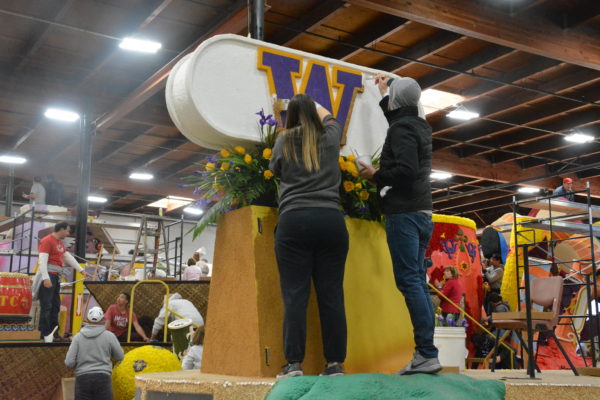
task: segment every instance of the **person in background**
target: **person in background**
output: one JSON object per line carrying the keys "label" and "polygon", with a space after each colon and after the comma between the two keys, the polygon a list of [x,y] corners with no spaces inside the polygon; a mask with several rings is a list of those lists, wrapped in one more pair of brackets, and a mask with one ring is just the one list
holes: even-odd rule
{"label": "person in background", "polygon": [[[169,312],[169,322],[176,319],[185,318],[191,319],[194,324],[198,326],[204,326],[204,321],[201,315],[195,306],[189,300],[183,299],[179,293],[173,293],[170,297],[168,302]],[[166,311],[164,303],[158,316],[155,318],[151,336],[151,340],[156,340],[164,327],[165,323],[165,315]]]}
{"label": "person in background", "polygon": [[193,254],[193,256],[188,259],[187,265],[194,265],[198,263],[201,259],[201,256],[206,254],[205,248],[203,247],[198,248]]}
{"label": "person in background", "polygon": [[195,331],[192,341],[192,345],[182,361],[182,369],[186,370],[193,369],[199,369],[201,368],[205,330],[204,326],[199,326]]}
{"label": "person in background", "polygon": [[46,204],[46,191],[44,187],[41,182],[42,182],[42,178],[39,176],[34,176],[33,180],[33,184],[30,190],[30,194],[23,193],[22,197],[30,200],[30,204],[34,206],[39,205]]}
{"label": "person in background", "polygon": [[487,317],[483,321],[491,326],[493,325],[492,313],[509,312],[510,308],[508,304],[503,300],[501,295],[492,291],[489,296],[489,300],[491,311]]}
{"label": "person in background", "polygon": [[114,334],[106,330],[102,323],[103,314],[100,307],[92,307],[87,314],[87,323],[82,328],[79,333],[75,335],[65,357],[65,365],[69,368],[75,369],[75,400],[113,400],[112,381],[112,367],[111,358],[120,363],[124,356],[124,352]]}
{"label": "person in background", "polygon": [[573,181],[572,179],[567,177],[563,179],[563,184],[554,190],[553,195],[555,196],[559,196],[558,199],[563,198],[567,199],[567,200],[572,202],[576,200],[575,199],[573,191],[572,192]]}
{"label": "person in background", "polygon": [[55,339],[61,339],[56,331],[58,326],[58,321],[61,301],[60,298],[60,280],[65,264],[82,273],[85,278],[89,276],[70,253],[66,250],[63,241],[70,233],[70,225],[66,222],[59,222],[54,227],[54,232],[43,238],[39,243],[38,271],[35,277],[32,287],[32,291],[39,300],[40,304],[40,318],[39,327],[43,339],[47,342],[51,342]]}
{"label": "person in background", "polygon": [[380,195],[382,212],[386,217],[386,234],[393,265],[396,286],[403,293],[413,326],[413,335],[416,346],[413,360],[396,374],[437,373],[442,369],[438,356],[438,350],[434,344],[434,311],[429,292],[424,264],[425,253],[433,231],[431,186],[430,182],[432,149],[432,131],[424,116],[420,103],[421,89],[415,79],[404,77],[391,77],[379,73],[375,80],[383,97],[379,104],[389,124],[381,154],[379,171],[370,165],[362,163],[361,178],[376,182]]}
{"label": "person in background", "polygon": [[182,277],[182,279],[188,281],[199,280],[203,275],[203,271],[199,264],[203,264],[203,261],[199,261],[198,263],[194,262],[192,258],[191,257],[189,261],[188,259],[188,265],[186,268]]}
{"label": "person in background", "polygon": [[58,206],[62,206],[62,202],[64,193],[64,189],[62,184],[56,181],[52,174],[47,175],[47,179],[46,188],[47,186],[46,195],[46,204]]}
{"label": "person in background", "polygon": [[[123,292],[118,295],[115,304],[110,305],[105,314],[105,328],[114,334],[120,342],[126,342],[128,333],[130,294]],[[132,325],[136,332],[132,332],[131,341],[141,341],[149,342],[150,340],[146,335],[143,329],[138,322],[135,312],[132,315]]]}
{"label": "person in background", "polygon": [[484,308],[487,314],[490,314],[492,309],[489,301],[489,297],[491,293],[495,293],[500,294],[501,290],[504,270],[504,266],[502,264],[502,260],[500,254],[493,254],[490,258],[491,265],[483,270],[482,274],[485,280],[489,284],[489,289],[486,295],[484,302]]}
{"label": "person in background", "polygon": [[341,178],[338,160],[342,135],[342,126],[331,114],[306,94],[297,94],[290,100],[287,111],[286,129],[277,137],[269,167],[273,174],[281,179],[279,195],[279,219],[275,234],[275,251],[280,277],[280,284],[284,307],[283,335],[284,353],[287,363],[276,377],[281,378],[304,375],[301,366],[305,356],[306,334],[306,313],[312,280],[315,288],[320,316],[324,356],[327,363],[321,376],[335,376],[344,374],[342,364],[346,359],[347,341],[347,328],[344,301],[343,283],[349,243],[349,237],[340,207],[339,189]]}
{"label": "person in background", "polygon": [[[451,265],[444,268],[444,277],[445,281],[443,286],[441,282],[436,280],[435,284],[438,289],[441,289],[442,294],[448,298],[454,303],[460,306],[462,298],[465,294],[465,290],[459,280],[459,275],[457,269]],[[453,320],[457,320],[461,312],[459,309],[442,297],[440,300],[440,308],[445,319],[448,315],[452,315]]]}

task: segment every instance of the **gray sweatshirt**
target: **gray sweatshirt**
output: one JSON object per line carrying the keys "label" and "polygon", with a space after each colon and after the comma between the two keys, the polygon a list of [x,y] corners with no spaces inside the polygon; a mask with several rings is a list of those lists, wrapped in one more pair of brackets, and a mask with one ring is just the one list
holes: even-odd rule
{"label": "gray sweatshirt", "polygon": [[[340,199],[339,190],[341,175],[339,164],[340,144],[342,133],[342,128],[338,121],[330,115],[323,118],[324,132],[319,141],[320,149],[320,170],[316,172],[307,172],[304,167],[293,162],[286,162],[283,157],[283,148],[286,138],[280,136],[275,144],[269,166],[274,175],[280,178],[279,207],[280,214],[293,209],[302,208],[340,208]],[[299,147],[301,147],[301,139],[297,138]]]}
{"label": "gray sweatshirt", "polygon": [[65,363],[68,368],[74,368],[76,376],[93,373],[104,373],[110,375],[112,374],[112,367],[111,358],[118,362],[122,360],[124,356],[124,352],[119,343],[116,337],[112,332],[106,331],[104,325],[97,325],[89,324],[84,326],[81,330],[74,338],[70,346],[65,359]]}

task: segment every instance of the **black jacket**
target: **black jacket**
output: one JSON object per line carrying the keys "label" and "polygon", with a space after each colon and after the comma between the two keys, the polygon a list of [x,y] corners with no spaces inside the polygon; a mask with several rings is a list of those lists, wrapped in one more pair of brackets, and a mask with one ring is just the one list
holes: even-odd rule
{"label": "black jacket", "polygon": [[380,189],[385,186],[392,187],[381,200],[381,206],[384,214],[395,214],[427,210],[432,210],[432,202],[430,181],[432,150],[432,130],[428,123],[418,116],[418,109],[414,106],[403,107],[387,112],[388,99],[387,95],[380,103],[390,126],[381,152],[380,169],[374,174],[374,179]]}

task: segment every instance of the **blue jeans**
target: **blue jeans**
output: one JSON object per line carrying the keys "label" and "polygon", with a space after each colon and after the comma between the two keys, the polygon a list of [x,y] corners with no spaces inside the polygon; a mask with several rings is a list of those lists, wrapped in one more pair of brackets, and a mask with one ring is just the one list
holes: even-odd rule
{"label": "blue jeans", "polygon": [[433,229],[433,223],[430,216],[422,212],[386,215],[386,231],[388,244],[393,264],[396,285],[404,296],[411,318],[416,349],[424,358],[433,358],[438,356],[438,349],[433,345],[434,325],[434,311],[426,281],[426,270],[424,264],[425,252],[430,240]]}
{"label": "blue jeans", "polygon": [[[42,282],[38,292],[38,296],[40,304],[40,316],[39,327],[42,337],[49,335],[56,326],[58,326],[61,301],[60,296],[60,276],[56,274],[49,274],[49,277],[52,284],[51,288],[44,287]],[[57,329],[54,335],[55,338],[59,337]]]}

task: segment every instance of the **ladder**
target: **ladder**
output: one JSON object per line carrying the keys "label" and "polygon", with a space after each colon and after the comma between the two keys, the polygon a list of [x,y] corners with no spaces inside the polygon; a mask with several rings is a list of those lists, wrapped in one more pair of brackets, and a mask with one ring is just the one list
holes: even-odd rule
{"label": "ladder", "polygon": [[[167,274],[169,273],[170,263],[168,252],[168,240],[162,217],[158,216],[143,215],[141,221],[132,257],[131,268],[133,268],[141,251],[143,256],[144,270],[144,279],[147,279],[148,270],[152,272],[153,276],[156,276],[156,267],[159,260],[159,255],[164,254],[164,260],[167,270]],[[152,266],[149,267],[148,255],[152,255]],[[150,246],[148,241],[150,238]],[[161,235],[162,237],[162,245],[161,242]]]}

